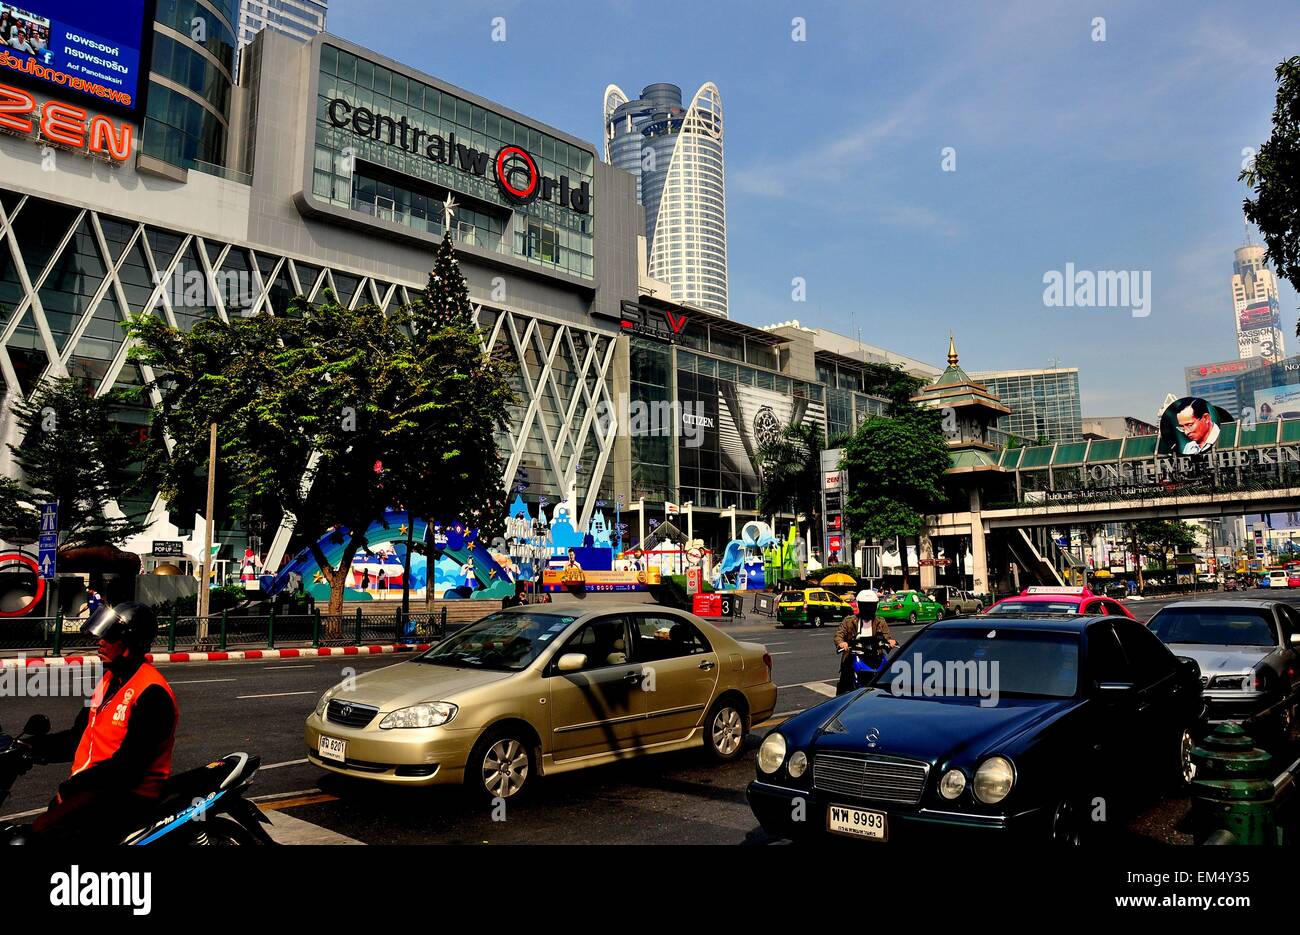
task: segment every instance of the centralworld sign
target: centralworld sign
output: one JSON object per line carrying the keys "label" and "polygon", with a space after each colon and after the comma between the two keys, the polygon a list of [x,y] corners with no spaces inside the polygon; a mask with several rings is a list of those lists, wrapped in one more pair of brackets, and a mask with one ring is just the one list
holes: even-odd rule
{"label": "centralworld sign", "polygon": [[444,136],[415,125],[404,115],[396,118],[353,104],[342,98],[334,98],[327,103],[327,118],[332,126],[424,158],[474,176],[485,177],[491,172],[503,197],[512,204],[526,205],[538,200],[552,202],[581,214],[590,213],[590,184],[585,180],[575,187],[564,173],[557,178],[543,175],[534,156],[518,145],[503,145],[495,155],[458,142],[454,133]]}

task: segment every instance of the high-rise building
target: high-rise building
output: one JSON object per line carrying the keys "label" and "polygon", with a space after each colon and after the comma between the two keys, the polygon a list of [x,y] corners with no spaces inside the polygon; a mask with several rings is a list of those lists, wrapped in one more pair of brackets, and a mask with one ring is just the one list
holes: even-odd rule
{"label": "high-rise building", "polygon": [[1133,436],[1157,434],[1157,426],[1151,423],[1133,416],[1110,416],[1106,417],[1086,417],[1082,424],[1083,437],[1089,440],[1123,438]]}
{"label": "high-rise building", "polygon": [[1269,363],[1286,357],[1284,337],[1280,325],[1280,305],[1276,279],[1265,263],[1265,246],[1247,244],[1236,249],[1231,284],[1238,343],[1238,355],[1240,359],[1261,358]]}
{"label": "high-rise building", "polygon": [[238,45],[242,48],[250,42],[261,29],[270,29],[303,41],[308,41],[315,35],[325,30],[328,0],[240,0]]}
{"label": "high-rise building", "polygon": [[1253,404],[1253,399],[1241,395],[1240,377],[1247,372],[1266,366],[1267,362],[1261,357],[1206,363],[1185,368],[1187,395],[1202,398],[1228,411],[1235,419],[1240,417],[1242,409]]}
{"label": "high-rise building", "polygon": [[1082,440],[1081,400],[1078,368],[1049,368],[1043,369],[978,372],[969,375],[983,385],[1013,411],[999,419],[997,428],[1030,444],[1043,437],[1051,442],[1069,442]]}
{"label": "high-rise building", "polygon": [[616,85],[609,85],[604,94],[605,161],[636,176],[638,197],[645,210],[648,264],[650,278],[668,284],[672,300],[720,315],[728,315],[727,232],[726,228],[723,105],[716,85],[705,82],[685,107],[680,87],[660,82],[646,87],[634,101]]}
{"label": "high-rise building", "polygon": [[210,0],[205,4],[172,0],[157,2],[152,40],[153,50],[149,78],[148,101],[140,147],[144,168],[161,168],[159,162],[173,170],[218,171],[228,164],[227,143],[230,130],[232,88],[235,82],[236,28],[239,17],[239,0]]}

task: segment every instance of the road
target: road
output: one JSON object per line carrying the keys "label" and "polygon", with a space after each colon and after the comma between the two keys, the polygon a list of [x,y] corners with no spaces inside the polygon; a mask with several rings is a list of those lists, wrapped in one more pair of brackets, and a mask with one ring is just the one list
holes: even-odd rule
{"label": "road", "polygon": [[[173,767],[179,771],[199,766],[237,749],[260,755],[264,764],[251,791],[263,807],[290,818],[296,840],[320,843],[770,843],[745,804],[744,788],[754,775],[754,754],[763,726],[751,735],[747,755],[735,764],[717,768],[696,752],[661,755],[549,778],[535,785],[530,796],[500,816],[449,789],[390,789],[328,774],[307,764],[302,741],[303,722],[319,695],[347,675],[395,664],[393,657],[353,657],[346,659],[313,659],[173,665],[162,667],[177,696],[182,714]],[[725,629],[735,637],[764,643],[772,654],[779,693],[776,720],[833,697],[837,663],[830,629],[779,629],[754,617]],[[40,810],[66,772],[67,765],[39,766],[20,780],[2,810],[6,816]],[[1185,799],[1159,802],[1129,826],[1134,838],[1151,843],[1189,841],[1178,829],[1187,807]],[[31,713],[48,713],[56,729],[70,724],[81,701],[76,698],[25,698],[5,698],[1,712],[5,728],[16,731]],[[1170,600],[1151,600],[1129,604],[1135,616],[1145,619]],[[894,627],[901,640],[916,628]],[[1254,590],[1247,597],[1270,596]],[[1300,595],[1285,598],[1300,605]]]}

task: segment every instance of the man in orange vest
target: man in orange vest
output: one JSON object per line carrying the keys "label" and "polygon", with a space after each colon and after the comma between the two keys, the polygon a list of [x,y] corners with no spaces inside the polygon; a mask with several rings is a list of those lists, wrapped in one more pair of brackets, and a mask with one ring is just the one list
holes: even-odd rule
{"label": "man in orange vest", "polygon": [[99,639],[98,652],[106,668],[88,706],[80,712],[69,730],[49,735],[34,746],[37,757],[44,762],[72,762],[71,776],[62,783],[48,811],[33,822],[32,831],[43,841],[116,844],[146,820],[170,774],[178,711],[175,696],[162,674],[145,659],[158,631],[157,617],[151,608],[138,602],[126,602],[112,607],[103,604],[82,627],[82,632]]}

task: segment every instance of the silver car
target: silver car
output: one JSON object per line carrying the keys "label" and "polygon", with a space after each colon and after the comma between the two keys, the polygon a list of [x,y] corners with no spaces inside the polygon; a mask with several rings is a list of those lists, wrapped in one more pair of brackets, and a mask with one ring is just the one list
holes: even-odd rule
{"label": "silver car", "polygon": [[1300,699],[1300,613],[1282,601],[1241,599],[1228,601],[1191,600],[1173,603],[1159,610],[1147,625],[1176,655],[1193,658],[1200,667],[1209,722],[1240,721],[1248,728],[1265,732],[1255,739],[1293,739],[1297,725],[1297,703]]}

